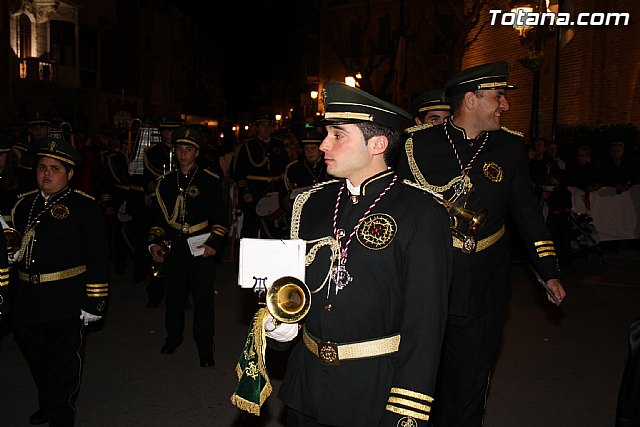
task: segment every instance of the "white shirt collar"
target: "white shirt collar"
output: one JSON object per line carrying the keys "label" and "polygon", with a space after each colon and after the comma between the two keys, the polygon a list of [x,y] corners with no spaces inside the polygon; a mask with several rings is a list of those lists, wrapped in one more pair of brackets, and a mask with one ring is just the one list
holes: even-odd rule
{"label": "white shirt collar", "polygon": [[347,188],[352,195],[360,195],[361,186],[360,185],[356,186],[353,186],[349,180],[350,179],[346,179],[346,184]]}

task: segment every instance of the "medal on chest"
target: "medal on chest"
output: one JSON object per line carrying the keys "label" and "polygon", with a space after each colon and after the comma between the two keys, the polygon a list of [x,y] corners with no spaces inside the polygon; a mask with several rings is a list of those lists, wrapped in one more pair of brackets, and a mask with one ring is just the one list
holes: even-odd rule
{"label": "medal on chest", "polygon": [[382,198],[397,181],[397,177],[395,174],[393,179],[380,195],[376,198],[356,224],[354,228],[350,233],[344,246],[342,240],[346,234],[345,230],[337,227],[337,221],[339,214],[339,207],[341,196],[345,186],[344,182],[338,193],[334,210],[333,227],[333,231],[340,247],[339,256],[334,262],[334,265],[332,266],[331,279],[335,287],[336,294],[354,280],[347,268],[347,263],[350,244],[354,236],[365,219]]}

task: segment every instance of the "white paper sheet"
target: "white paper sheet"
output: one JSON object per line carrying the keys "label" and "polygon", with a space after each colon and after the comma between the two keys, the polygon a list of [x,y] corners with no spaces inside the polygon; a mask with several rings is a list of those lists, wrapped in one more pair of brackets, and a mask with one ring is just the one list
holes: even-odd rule
{"label": "white paper sheet", "polygon": [[187,240],[190,250],[193,256],[200,256],[204,254],[204,248],[202,245],[207,241],[210,236],[210,233],[206,233],[204,234],[198,235],[190,237]]}
{"label": "white paper sheet", "polygon": [[282,239],[265,239],[244,238],[240,239],[238,283],[240,287],[249,289],[260,288],[268,289],[274,281],[281,277],[290,276],[300,279],[304,282],[305,276],[306,241],[302,240]]}

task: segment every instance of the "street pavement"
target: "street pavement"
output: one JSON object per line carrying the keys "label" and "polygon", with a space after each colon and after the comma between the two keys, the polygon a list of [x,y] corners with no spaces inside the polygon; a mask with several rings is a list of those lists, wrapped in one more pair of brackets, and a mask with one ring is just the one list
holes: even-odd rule
{"label": "street pavement", "polygon": [[[629,325],[640,313],[640,252],[637,240],[604,246],[604,258],[588,257],[577,258],[565,272],[568,297],[559,309],[546,300],[544,293],[525,263],[513,262],[513,297],[509,307],[503,345],[488,397],[485,427],[605,427],[614,425],[617,394],[627,354],[627,334]],[[244,413],[229,403],[237,383],[235,366],[245,341],[249,322],[258,307],[256,296],[238,287],[234,260],[222,259],[218,265],[216,308],[216,368],[201,368],[191,333],[191,311],[186,312],[185,342],[171,355],[162,355],[160,350],[165,338],[163,323],[164,307],[146,308],[145,283],[130,283],[130,274],[112,277],[109,312],[103,322],[89,328],[83,379],[77,405],[77,427],[253,426],[282,427],[283,407],[277,396],[288,354],[267,351],[267,367],[274,389],[258,417]],[[37,407],[36,390],[27,367],[10,333],[5,331],[0,344],[0,426],[13,427],[29,426],[28,417]]]}

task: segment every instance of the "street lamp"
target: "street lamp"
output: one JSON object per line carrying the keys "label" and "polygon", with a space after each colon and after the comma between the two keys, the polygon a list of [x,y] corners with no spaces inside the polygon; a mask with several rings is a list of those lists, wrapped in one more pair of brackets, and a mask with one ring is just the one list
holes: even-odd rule
{"label": "street lamp", "polygon": [[[513,0],[511,3],[511,11],[516,14],[517,18],[514,27],[518,32],[520,36],[520,43],[529,45],[530,49],[529,55],[518,58],[519,62],[533,73],[531,114],[530,125],[530,134],[532,139],[540,136],[539,125],[540,71],[544,60],[543,45],[545,38],[552,34],[553,30],[549,27],[555,22],[555,11],[549,8],[550,0],[533,0],[529,2],[520,0]],[[533,22],[535,25],[528,25]]]}

